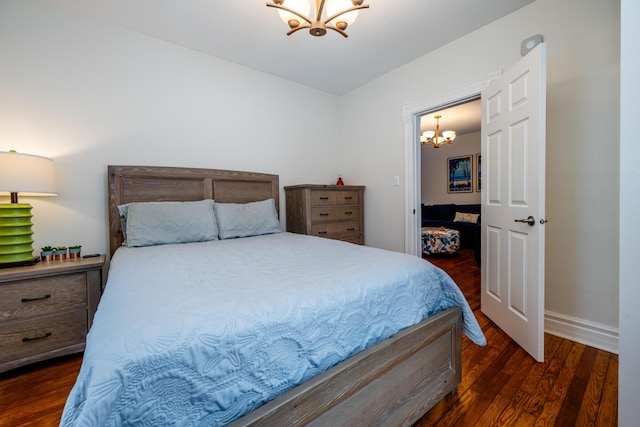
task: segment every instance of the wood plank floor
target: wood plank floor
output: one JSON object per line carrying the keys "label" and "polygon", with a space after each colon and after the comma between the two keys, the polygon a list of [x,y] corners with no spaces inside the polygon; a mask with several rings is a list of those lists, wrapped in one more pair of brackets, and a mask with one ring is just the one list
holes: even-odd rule
{"label": "wood plank floor", "polygon": [[480,311],[480,271],[473,258],[473,250],[463,249],[456,255],[445,257],[430,257],[429,261],[445,270],[458,284],[467,298],[487,338],[488,346],[482,347],[475,345],[463,335],[463,377],[457,393],[446,397],[416,423],[414,427],[439,426],[617,426],[618,356],[598,349],[546,334],[545,339],[545,363],[538,363],[516,344]]}
{"label": "wood plank floor", "polygon": [[[618,356],[610,353],[549,335],[545,335],[545,363],[537,363],[480,312],[479,270],[473,259],[473,251],[461,250],[457,255],[429,260],[448,272],[463,290],[488,340],[488,346],[479,347],[463,336],[463,377],[457,393],[448,396],[416,423],[414,427],[479,426],[617,426]],[[0,427],[32,426],[45,427],[58,425],[65,401],[80,368],[81,355],[65,357],[0,374]]]}

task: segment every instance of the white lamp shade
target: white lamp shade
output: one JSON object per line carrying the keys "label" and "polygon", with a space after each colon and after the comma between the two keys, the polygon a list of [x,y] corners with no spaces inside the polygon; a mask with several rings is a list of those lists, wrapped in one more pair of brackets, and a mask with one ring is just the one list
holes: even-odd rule
{"label": "white lamp shade", "polygon": [[[285,0],[282,5],[283,6],[293,10],[307,17],[309,16],[310,6],[309,1],[305,0]],[[301,24],[303,24],[303,19],[296,15],[286,11],[278,9],[278,12],[280,17],[284,22],[288,24],[290,20],[297,20]]]}
{"label": "white lamp shade", "polygon": [[39,156],[12,152],[0,152],[0,193],[17,193],[28,196],[58,195],[53,160],[48,158]]}
{"label": "white lamp shade", "polygon": [[444,131],[442,134],[444,138],[450,140],[454,140],[456,136],[456,135],[455,131]]}
{"label": "white lamp shade", "polygon": [[[344,10],[354,7],[354,6],[351,0],[327,0],[325,8],[326,12],[326,19]],[[349,27],[357,19],[358,15],[358,10],[350,12],[341,15],[334,20],[330,22],[335,25],[339,22],[345,22]]]}
{"label": "white lamp shade", "polygon": [[435,131],[431,130],[426,130],[428,131],[424,131],[422,135],[427,139],[430,139],[434,137],[435,135]]}

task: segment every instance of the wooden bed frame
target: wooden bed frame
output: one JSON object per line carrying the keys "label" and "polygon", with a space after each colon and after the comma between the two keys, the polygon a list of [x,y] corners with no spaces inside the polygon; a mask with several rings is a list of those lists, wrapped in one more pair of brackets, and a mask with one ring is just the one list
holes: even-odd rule
{"label": "wooden bed frame", "polygon": [[[230,426],[317,425],[336,426],[411,425],[447,394],[456,391],[461,378],[461,310],[456,307],[429,318],[350,358],[284,394],[234,422]],[[245,172],[190,168],[128,166],[108,166],[110,251],[111,256],[124,240],[117,205],[138,201],[192,201],[210,198],[222,202],[245,203],[273,198],[279,207],[279,184],[277,175]]]}

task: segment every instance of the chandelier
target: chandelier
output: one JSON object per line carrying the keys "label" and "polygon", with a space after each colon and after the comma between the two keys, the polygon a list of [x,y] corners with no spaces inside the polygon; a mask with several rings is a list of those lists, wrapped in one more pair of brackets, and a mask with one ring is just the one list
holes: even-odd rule
{"label": "chandelier", "polygon": [[442,136],[439,135],[439,119],[443,116],[437,115],[433,117],[437,120],[435,131],[431,130],[424,131],[421,135],[420,138],[421,143],[425,145],[431,143],[434,148],[438,148],[444,144],[451,144],[456,137],[456,132],[450,130],[442,132]]}
{"label": "chandelier", "polygon": [[267,3],[267,7],[272,7],[277,9],[282,20],[291,28],[287,33],[288,36],[299,30],[308,28],[311,35],[316,36],[324,36],[328,29],[334,30],[343,36],[348,37],[345,31],[356,19],[358,15],[358,11],[369,7],[369,5],[363,4],[364,0],[315,0],[315,11],[313,15],[309,16],[310,6],[309,0],[273,0]]}

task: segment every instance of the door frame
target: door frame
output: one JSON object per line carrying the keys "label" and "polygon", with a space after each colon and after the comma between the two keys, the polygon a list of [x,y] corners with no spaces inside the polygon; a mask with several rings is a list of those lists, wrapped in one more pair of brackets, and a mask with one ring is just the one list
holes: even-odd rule
{"label": "door frame", "polygon": [[480,98],[481,93],[493,80],[502,75],[502,69],[489,74],[486,79],[455,91],[444,94],[440,96],[417,102],[408,101],[402,104],[402,119],[404,131],[405,195],[405,234],[404,239],[405,245],[404,249],[405,253],[421,257],[420,227],[421,211],[421,169],[420,142],[419,138],[420,132],[420,116],[430,111],[441,109],[475,99]]}

